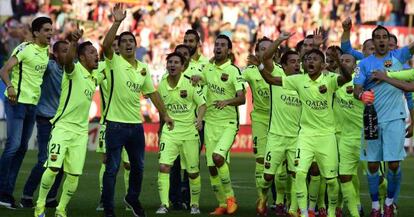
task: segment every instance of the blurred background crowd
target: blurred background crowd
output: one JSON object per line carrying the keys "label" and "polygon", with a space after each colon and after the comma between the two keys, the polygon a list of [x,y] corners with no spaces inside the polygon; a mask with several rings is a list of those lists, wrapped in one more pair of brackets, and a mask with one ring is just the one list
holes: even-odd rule
{"label": "blurred background crowd", "polygon": [[288,43],[289,47],[293,47],[308,34],[312,34],[313,30],[321,26],[324,30],[326,38],[325,45],[339,45],[342,30],[341,21],[350,16],[355,24],[352,38],[353,46],[359,48],[362,41],[358,28],[364,25],[407,26],[410,33],[414,12],[414,0],[0,0],[0,67],[17,45],[31,37],[29,26],[33,18],[39,16],[48,16],[52,18],[56,33],[53,41],[65,39],[78,23],[86,31],[84,40],[91,40],[99,50],[102,41],[112,22],[111,9],[116,2],[125,2],[128,13],[127,17],[121,26],[120,31],[130,30],[136,35],[138,46],[136,53],[137,58],[148,64],[154,77],[155,84],[164,72],[165,65],[164,60],[167,54],[178,44],[182,43],[184,33],[187,29],[194,28],[201,34],[202,45],[201,50],[206,57],[212,57],[214,37],[218,34],[226,34],[232,38],[236,65],[242,68],[246,65],[247,56],[254,46],[256,39],[265,36],[275,39],[281,31],[297,32]]}
{"label": "blurred background crowd", "polygon": [[28,26],[33,18],[37,16],[49,16],[53,19],[56,32],[55,40],[64,39],[78,22],[87,32],[85,40],[92,40],[98,48],[111,23],[111,9],[115,2],[123,2],[127,4],[128,16],[120,31],[130,30],[135,34],[140,45],[136,52],[137,58],[151,65],[153,69],[163,68],[163,60],[171,48],[182,42],[184,32],[191,27],[200,31],[202,42],[202,51],[207,57],[212,55],[214,37],[219,33],[231,36],[234,43],[234,52],[237,65],[244,67],[246,58],[256,38],[264,36],[275,39],[281,31],[293,31],[297,33],[294,39],[290,41],[291,48],[307,34],[311,33],[315,28],[322,26],[326,32],[327,39],[326,44],[339,44],[341,31],[341,21],[350,16],[356,24],[382,24],[388,26],[411,26],[411,20],[414,13],[414,0],[283,0],[10,0],[2,0],[0,4],[0,12],[2,25],[0,46],[2,58],[7,58],[16,45],[30,37]]}

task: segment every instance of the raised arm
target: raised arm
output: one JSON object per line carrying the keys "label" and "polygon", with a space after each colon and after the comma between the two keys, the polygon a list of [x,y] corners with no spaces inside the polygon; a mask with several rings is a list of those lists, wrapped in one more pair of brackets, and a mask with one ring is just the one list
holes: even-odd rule
{"label": "raised arm", "polygon": [[343,51],[343,52],[351,55],[355,57],[357,61],[358,60],[365,58],[364,57],[363,53],[360,52],[353,49],[351,44],[350,41],[350,36],[352,25],[351,17],[350,19],[349,17],[344,21],[342,22],[343,32],[342,36],[341,37],[341,48]]}
{"label": "raised arm", "polygon": [[113,42],[115,39],[117,31],[122,21],[125,19],[126,15],[126,11],[122,9],[122,4],[118,3],[114,6],[112,13],[112,14],[114,18],[114,22],[111,27],[105,38],[103,42],[103,48],[104,54],[108,59],[112,59],[113,55],[113,51],[111,47]]}
{"label": "raised arm", "polygon": [[82,37],[83,33],[83,30],[81,30],[77,29],[77,30],[71,33],[69,49],[67,54],[64,59],[63,63],[64,65],[65,73],[70,73],[73,71],[74,67],[74,60],[76,56],[76,53],[78,45],[78,40]]}
{"label": "raised arm", "polygon": [[340,55],[338,54],[339,55],[335,55],[335,62],[336,60],[338,67],[339,65],[340,72],[340,76],[338,76],[337,81],[338,85],[341,86],[351,81],[352,79],[352,74],[353,68],[349,67],[345,64],[342,64],[340,61]]}
{"label": "raised arm", "polygon": [[279,37],[279,38],[274,41],[271,45],[265,52],[263,56],[263,60],[268,59],[273,59],[273,56],[277,50],[277,49],[283,41],[287,40],[295,34],[295,33],[282,32]]}

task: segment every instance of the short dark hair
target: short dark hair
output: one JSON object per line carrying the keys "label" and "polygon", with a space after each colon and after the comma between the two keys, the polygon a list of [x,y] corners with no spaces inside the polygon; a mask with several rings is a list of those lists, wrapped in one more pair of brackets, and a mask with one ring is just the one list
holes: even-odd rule
{"label": "short dark hair", "polygon": [[389,36],[390,40],[392,37],[395,41],[397,45],[398,44],[398,40],[396,36],[396,35],[390,33]]}
{"label": "short dark hair", "polygon": [[284,52],[281,58],[280,62],[282,65],[286,65],[288,61],[289,56],[292,55],[298,55],[299,57],[299,53],[297,51],[289,50],[285,52]]}
{"label": "short dark hair", "polygon": [[295,48],[295,50],[298,52],[300,52],[303,46],[304,40],[299,41],[296,45]]}
{"label": "short dark hair", "polygon": [[372,39],[374,39],[375,33],[377,31],[381,30],[385,30],[387,34],[388,37],[390,37],[390,33],[389,33],[388,29],[381,25],[378,25],[372,32]]}
{"label": "short dark hair", "polygon": [[122,32],[119,36],[118,41],[118,47],[120,44],[123,36],[128,35],[132,36],[134,39],[135,45],[137,44],[135,36],[132,32],[128,31],[124,31],[126,32]]}
{"label": "short dark hair", "polygon": [[191,53],[191,48],[189,46],[182,44],[180,44],[176,46],[174,50],[174,52],[177,52],[178,49],[184,48],[188,50],[189,54]]}
{"label": "short dark hair", "polygon": [[330,46],[326,49],[328,50],[329,49],[333,49],[340,53],[341,56],[343,54],[343,50],[338,46],[334,45],[331,46]]}
{"label": "short dark hair", "polygon": [[228,49],[232,49],[232,41],[231,40],[228,36],[221,34],[217,36],[216,40],[221,39],[223,39],[227,40],[228,44]]}
{"label": "short dark hair", "polygon": [[181,64],[184,65],[186,61],[186,58],[184,56],[177,52],[173,52],[169,54],[168,54],[166,58],[167,61],[172,57],[176,56],[179,57]]}
{"label": "short dark hair", "polygon": [[31,27],[32,34],[37,31],[38,32],[42,29],[43,25],[48,23],[52,25],[52,20],[50,18],[46,17],[37,17],[39,18],[35,18],[32,22]]}
{"label": "short dark hair", "polygon": [[259,50],[260,43],[267,41],[272,42],[270,43],[274,42],[269,38],[265,36],[264,37],[258,40],[255,46],[255,52],[258,52]]}
{"label": "short dark hair", "polygon": [[196,38],[197,43],[201,42],[200,41],[200,37],[199,34],[196,30],[192,29],[188,29],[185,33],[185,35],[193,34]]}
{"label": "short dark hair", "polygon": [[78,45],[78,49],[77,51],[78,57],[79,57],[85,53],[87,47],[89,46],[93,46],[93,45],[90,41],[86,41]]}
{"label": "short dark hair", "polygon": [[65,44],[69,44],[68,42],[63,40],[58,40],[60,41],[56,41],[54,44],[52,49],[53,53],[57,52],[59,48],[60,45]]}
{"label": "short dark hair", "polygon": [[365,44],[371,41],[373,41],[373,39],[368,39],[363,42],[363,46],[367,45]]}
{"label": "short dark hair", "polygon": [[322,58],[322,61],[324,64],[325,60],[325,56],[323,52],[318,49],[313,49],[309,51],[304,54],[304,59],[311,54],[315,53],[316,54]]}

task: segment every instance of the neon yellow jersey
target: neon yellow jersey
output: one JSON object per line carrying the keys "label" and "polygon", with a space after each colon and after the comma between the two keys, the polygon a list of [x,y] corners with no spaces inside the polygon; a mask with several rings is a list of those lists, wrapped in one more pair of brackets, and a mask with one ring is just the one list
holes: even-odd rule
{"label": "neon yellow jersey", "polygon": [[252,65],[244,69],[242,73],[242,77],[249,85],[252,93],[253,101],[253,110],[251,113],[251,119],[255,122],[259,122],[263,123],[267,125],[269,123],[270,105],[270,89],[269,84],[267,84],[262,77],[257,67],[257,66]]}
{"label": "neon yellow jersey", "polygon": [[203,82],[206,86],[206,99],[207,111],[205,117],[205,121],[215,125],[223,126],[230,124],[238,124],[239,120],[239,115],[237,106],[227,106],[222,109],[217,109],[214,105],[215,101],[220,101],[230,99],[235,97],[237,92],[244,90],[244,86],[242,81],[241,74],[238,68],[232,64],[229,59],[227,62],[219,66],[215,65],[215,63],[209,63],[205,66],[201,75]]}
{"label": "neon yellow jersey", "polygon": [[198,60],[194,60],[192,57],[189,63],[189,68],[195,69],[196,68],[200,69],[202,70],[205,66],[206,65],[209,63],[209,59],[201,54]]}
{"label": "neon yellow jersey", "polygon": [[[280,135],[290,137],[296,137],[299,132],[299,123],[301,115],[301,102],[298,95],[297,91],[284,88],[280,86],[271,85],[271,116],[270,121],[269,132],[276,135]],[[283,70],[280,66],[276,65],[273,70],[272,75],[282,77],[283,79],[287,77]]]}
{"label": "neon yellow jersey", "polygon": [[84,134],[88,134],[89,112],[96,86],[102,81],[103,77],[101,76],[97,77],[93,76],[93,73],[89,73],[85,67],[81,63],[77,62],[72,72],[65,72],[62,79],[62,90],[58,109],[55,116],[50,122],[56,127],[62,128],[75,133]]}
{"label": "neon yellow jersey", "polygon": [[363,111],[364,107],[363,103],[359,100],[355,99],[353,95],[353,91],[354,87],[352,81],[345,84],[340,88],[336,92],[334,108],[337,107],[338,113],[342,118],[342,127],[341,138],[354,138],[356,139],[361,138],[361,131],[363,127]]}
{"label": "neon yellow jersey", "polygon": [[140,101],[140,93],[147,94],[155,92],[155,90],[151,76],[149,71],[147,65],[137,60],[137,67],[135,68],[122,57],[114,53],[112,60],[105,59],[108,67],[110,68],[106,75],[109,93],[107,106],[105,111],[105,115],[104,119],[109,121],[135,124],[142,123],[140,108],[141,108]]}
{"label": "neon yellow jersey", "polygon": [[291,76],[283,77],[283,87],[290,90],[296,90],[302,103],[302,109],[300,121],[300,134],[310,136],[335,134],[335,120],[332,106],[333,96],[334,92],[338,89],[337,79],[339,75],[332,73],[326,74],[322,73],[315,81],[311,80],[308,74],[293,75]]}
{"label": "neon yellow jersey", "polygon": [[[24,42],[15,48],[11,55],[16,57],[18,61],[17,65],[13,67],[11,75],[11,82],[14,87],[16,91],[17,97],[17,101],[20,103],[37,105],[40,97],[41,91],[41,85],[43,81],[43,76],[48,64],[49,58],[49,46],[45,47],[41,47],[36,44],[32,42]],[[5,92],[5,96],[7,96],[7,89]]]}
{"label": "neon yellow jersey", "polygon": [[107,81],[106,76],[107,72],[110,70],[107,66],[106,62],[105,61],[101,61],[100,63],[99,61],[99,65],[97,70],[95,70],[93,76],[99,79],[99,78],[103,77],[102,81],[99,85],[100,100],[100,104],[101,116],[100,123],[103,124],[103,120],[104,115],[103,114],[107,105],[108,97],[109,94]]}
{"label": "neon yellow jersey", "polygon": [[198,138],[198,132],[195,127],[196,113],[197,108],[205,103],[205,98],[200,87],[192,85],[188,77],[182,74],[176,87],[172,88],[168,82],[168,75],[164,75],[158,86],[158,90],[165,104],[166,109],[168,114],[174,121],[174,129],[170,131],[166,125],[163,126],[162,133],[163,138],[173,138],[181,140],[193,140]]}

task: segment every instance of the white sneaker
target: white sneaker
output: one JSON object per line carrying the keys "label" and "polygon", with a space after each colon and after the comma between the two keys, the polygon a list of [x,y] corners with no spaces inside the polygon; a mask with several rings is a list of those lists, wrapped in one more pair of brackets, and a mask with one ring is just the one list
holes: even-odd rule
{"label": "white sneaker", "polygon": [[104,211],[103,203],[101,202],[100,202],[97,207],[96,210],[97,211],[99,212]]}
{"label": "white sneaker", "polygon": [[168,209],[165,205],[161,205],[156,212],[156,214],[167,214],[168,213]]}
{"label": "white sneaker", "polygon": [[200,214],[201,213],[199,207],[197,205],[193,205],[191,206],[191,210],[190,214],[195,215]]}

